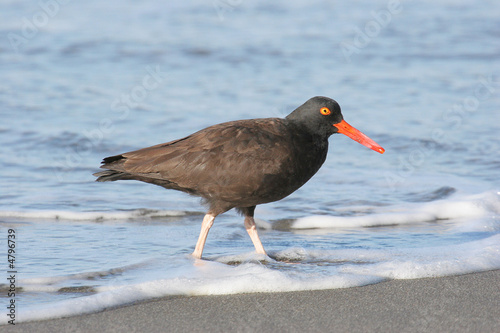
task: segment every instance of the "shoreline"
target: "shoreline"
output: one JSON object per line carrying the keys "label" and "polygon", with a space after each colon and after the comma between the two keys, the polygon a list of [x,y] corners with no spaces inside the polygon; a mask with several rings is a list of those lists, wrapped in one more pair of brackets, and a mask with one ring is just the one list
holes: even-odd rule
{"label": "shoreline", "polygon": [[159,331],[194,332],[253,332],[257,331],[320,332],[330,331],[341,332],[381,331],[388,332],[500,332],[500,269],[457,276],[403,280],[392,280],[366,286],[341,289],[306,291],[279,293],[261,293],[213,296],[167,297],[110,309],[101,312],[71,317],[15,324],[15,332],[87,332],[91,331],[114,332],[155,332]]}

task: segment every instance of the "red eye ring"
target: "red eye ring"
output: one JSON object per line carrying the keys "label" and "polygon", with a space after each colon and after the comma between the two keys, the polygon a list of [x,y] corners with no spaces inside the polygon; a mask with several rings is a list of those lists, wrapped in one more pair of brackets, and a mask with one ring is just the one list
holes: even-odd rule
{"label": "red eye ring", "polygon": [[320,110],[320,112],[321,114],[327,116],[325,115],[330,115],[331,113],[330,109],[326,107],[322,107]]}

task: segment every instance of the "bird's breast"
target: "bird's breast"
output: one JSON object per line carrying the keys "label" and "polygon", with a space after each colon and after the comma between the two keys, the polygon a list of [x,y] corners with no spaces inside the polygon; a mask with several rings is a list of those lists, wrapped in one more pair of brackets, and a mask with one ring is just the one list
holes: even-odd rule
{"label": "bird's breast", "polygon": [[279,167],[270,168],[267,172],[263,171],[263,176],[260,180],[256,190],[253,194],[256,197],[263,198],[265,202],[269,202],[279,200],[291,194],[307,182],[320,168],[325,161],[328,147],[327,142],[325,146],[313,141],[305,141],[302,139],[300,145],[291,140],[288,147],[286,156],[278,156],[271,162],[274,164],[278,163]]}

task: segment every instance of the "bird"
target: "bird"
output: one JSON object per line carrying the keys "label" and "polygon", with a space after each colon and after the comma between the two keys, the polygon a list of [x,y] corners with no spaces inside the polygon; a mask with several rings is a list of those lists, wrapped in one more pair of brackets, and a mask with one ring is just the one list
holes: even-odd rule
{"label": "bird", "polygon": [[343,118],[339,104],[329,97],[317,96],[310,99],[283,118],[262,118],[230,121],[208,127],[183,138],[141,149],[104,158],[100,167],[106,170],[94,174],[99,182],[123,180],[136,180],[183,192],[200,197],[208,208],[201,224],[201,230],[192,257],[201,259],[208,234],[217,216],[234,208],[244,217],[244,225],[257,253],[267,255],[258,234],[254,218],[254,212],[257,205],[278,201],[288,196],[305,184],[320,168],[326,160],[328,149],[328,139],[333,134],[340,133],[381,154],[386,150],[364,134],[347,123]]}

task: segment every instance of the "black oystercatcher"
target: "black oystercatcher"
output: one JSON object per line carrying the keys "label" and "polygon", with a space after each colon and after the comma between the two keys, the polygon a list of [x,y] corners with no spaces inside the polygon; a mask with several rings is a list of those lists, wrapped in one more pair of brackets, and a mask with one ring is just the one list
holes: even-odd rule
{"label": "black oystercatcher", "polygon": [[258,254],[266,254],[259,238],[253,216],[256,205],[276,201],[286,197],[306,183],[319,169],[326,159],[328,148],[328,138],[335,133],[341,133],[382,154],[384,149],[368,137],[345,122],[339,104],[332,99],[324,97],[313,97],[284,118],[269,118],[233,121],[211,126],[181,139],[118,155],[105,158],[100,167],[108,170],[94,174],[99,182],[121,180],[138,180],[202,197],[209,208],[203,220],[200,235],[193,254],[194,258],[201,258],[206,238],[216,216],[234,208],[245,216],[244,224]]}

